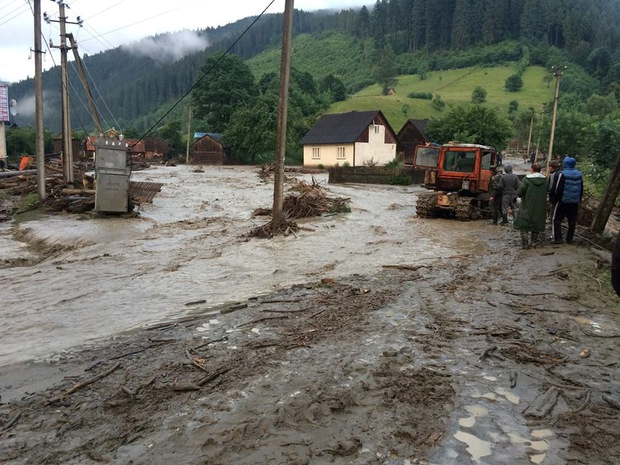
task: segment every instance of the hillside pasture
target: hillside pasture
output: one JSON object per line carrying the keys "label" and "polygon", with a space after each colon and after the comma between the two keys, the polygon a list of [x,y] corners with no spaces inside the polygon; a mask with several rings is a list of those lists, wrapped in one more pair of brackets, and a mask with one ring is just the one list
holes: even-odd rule
{"label": "hillside pasture", "polygon": [[543,103],[553,101],[553,82],[545,82],[546,70],[542,67],[536,66],[528,67],[522,77],[525,86],[518,92],[508,92],[505,88],[505,80],[511,75],[516,73],[516,64],[493,67],[474,67],[441,71],[429,72],[423,81],[418,75],[398,76],[394,95],[384,96],[380,85],[376,84],[366,87],[345,101],[333,103],[330,107],[328,113],[341,113],[356,110],[365,110],[378,109],[382,111],[395,130],[399,130],[408,118],[427,119],[439,117],[442,113],[433,108],[430,100],[408,98],[407,95],[413,92],[423,92],[441,96],[447,105],[467,105],[471,100],[472,91],[479,85],[487,91],[487,100],[486,105],[497,108],[507,115],[509,103],[513,100],[519,102],[519,111],[532,107],[539,110]]}

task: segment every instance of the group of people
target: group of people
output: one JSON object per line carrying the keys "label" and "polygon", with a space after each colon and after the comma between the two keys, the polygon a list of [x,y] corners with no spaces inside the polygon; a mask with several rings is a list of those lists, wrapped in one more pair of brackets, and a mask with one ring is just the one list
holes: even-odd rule
{"label": "group of people", "polygon": [[568,224],[565,238],[567,243],[573,243],[577,220],[578,206],[583,196],[583,175],[576,167],[576,158],[564,157],[561,170],[559,162],[553,161],[549,163],[550,173],[547,177],[541,173],[543,167],[538,163],[532,163],[531,172],[520,181],[510,165],[504,165],[504,174],[496,166],[490,184],[490,198],[493,210],[493,224],[509,225],[508,215],[511,211],[513,215],[515,228],[521,232],[522,247],[528,248],[539,240],[539,235],[545,231],[547,215],[547,201],[550,205],[552,229],[552,238],[555,243],[562,243],[564,239],[562,224],[565,218]]}
{"label": "group of people", "polygon": [[[545,231],[548,204],[551,218],[552,237],[553,243],[562,243],[564,239],[562,224],[565,218],[568,224],[565,239],[568,244],[573,243],[578,215],[578,210],[583,194],[583,175],[576,167],[576,159],[572,157],[565,157],[562,163],[554,160],[549,163],[549,177],[541,174],[542,168],[537,162],[532,164],[530,173],[521,180],[513,172],[512,165],[504,165],[504,175],[499,167],[492,167],[493,173],[489,187],[493,215],[492,224],[509,224],[508,213],[512,211],[514,219],[514,227],[520,231],[522,246],[528,248],[539,240],[539,235]],[[611,282],[616,293],[620,298],[620,235],[617,235],[612,253]],[[517,199],[521,199],[519,206]]]}

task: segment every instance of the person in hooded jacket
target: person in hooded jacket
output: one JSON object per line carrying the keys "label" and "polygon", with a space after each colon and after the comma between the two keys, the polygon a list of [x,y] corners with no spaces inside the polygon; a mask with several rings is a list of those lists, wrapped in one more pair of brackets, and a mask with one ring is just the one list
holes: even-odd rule
{"label": "person in hooded jacket", "polygon": [[516,174],[514,174],[512,165],[508,164],[503,166],[505,173],[501,178],[499,182],[498,188],[502,193],[502,220],[501,225],[508,225],[508,211],[512,209],[513,217],[517,210],[517,193],[519,186],[519,180]]}
{"label": "person in hooded jacket", "polygon": [[[541,173],[541,165],[535,162],[531,168],[531,172],[521,181],[518,191],[518,195],[521,199],[518,215],[513,226],[521,232],[522,247],[527,248],[538,241],[539,234],[545,230],[546,222],[547,180],[545,176]],[[531,232],[531,243],[529,236]]]}
{"label": "person in hooded jacket", "polygon": [[562,166],[562,171],[551,179],[549,187],[549,196],[557,200],[552,212],[553,234],[555,243],[563,243],[562,223],[565,217],[568,223],[566,238],[567,243],[573,242],[577,219],[578,211],[578,206],[581,201],[583,193],[583,176],[580,170],[576,169],[576,159],[572,157],[565,157]]}

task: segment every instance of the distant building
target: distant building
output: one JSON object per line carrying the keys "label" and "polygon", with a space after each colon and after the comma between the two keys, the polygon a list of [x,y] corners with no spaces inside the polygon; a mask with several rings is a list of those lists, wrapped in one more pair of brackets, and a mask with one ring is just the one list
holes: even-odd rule
{"label": "distant building", "polygon": [[224,145],[222,141],[223,135],[218,133],[197,133],[194,134],[194,138],[197,139],[192,145],[191,163],[199,165],[221,165],[230,163],[230,152]]}
{"label": "distant building", "polygon": [[355,111],[347,113],[323,115],[301,141],[303,148],[303,162],[305,167],[316,167],[320,165],[327,167],[347,164],[351,166],[363,166],[370,163],[381,165],[391,162],[395,158],[397,141],[396,135],[381,111],[376,110],[370,111]]}
{"label": "distant building", "polygon": [[425,131],[429,120],[423,119],[409,119],[400,130],[397,135],[398,142],[404,153],[403,163],[408,164],[413,164],[413,157],[416,146],[428,142],[428,138]]}

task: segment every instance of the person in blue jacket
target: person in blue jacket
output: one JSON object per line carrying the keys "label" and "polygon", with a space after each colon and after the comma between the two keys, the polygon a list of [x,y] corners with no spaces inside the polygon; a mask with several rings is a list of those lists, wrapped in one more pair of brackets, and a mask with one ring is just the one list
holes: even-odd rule
{"label": "person in blue jacket", "polygon": [[568,225],[566,237],[566,243],[573,243],[578,213],[578,207],[583,195],[583,176],[580,170],[576,169],[576,159],[572,157],[566,157],[563,162],[563,167],[561,173],[550,178],[549,194],[550,198],[557,199],[552,215],[554,242],[559,243],[563,242],[562,223],[566,217]]}

